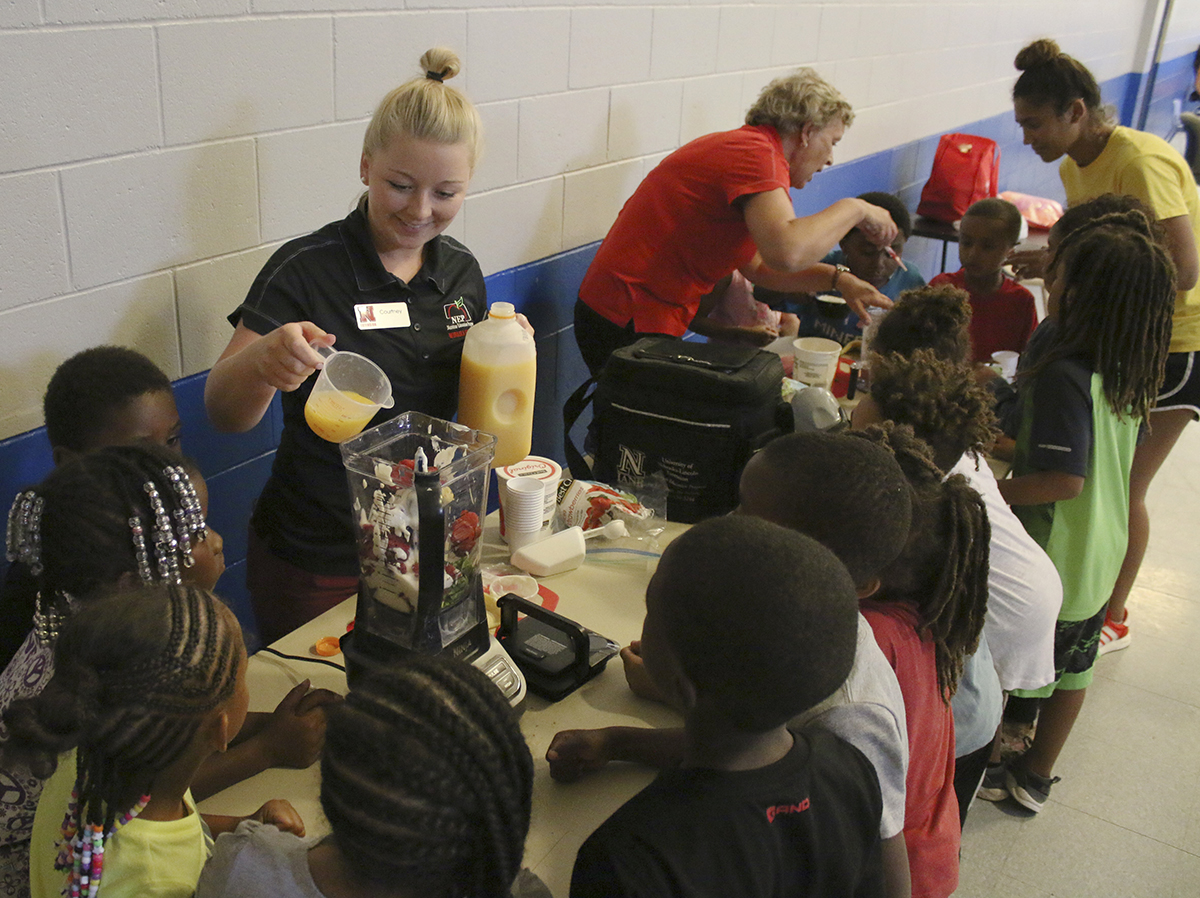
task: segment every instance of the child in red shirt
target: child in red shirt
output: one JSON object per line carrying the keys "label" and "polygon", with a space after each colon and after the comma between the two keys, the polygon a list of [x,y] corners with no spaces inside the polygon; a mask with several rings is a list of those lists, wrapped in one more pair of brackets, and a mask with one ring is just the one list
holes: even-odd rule
{"label": "child in red shirt", "polygon": [[1003,273],[1002,268],[1010,251],[1020,239],[1021,214],[1013,204],[998,198],[988,198],[972,204],[960,222],[959,256],[963,267],[957,272],[940,274],[930,282],[931,286],[948,284],[968,291],[972,313],[970,328],[974,361],[987,363],[996,351],[1022,352],[1038,321],[1034,297],[1029,291]]}

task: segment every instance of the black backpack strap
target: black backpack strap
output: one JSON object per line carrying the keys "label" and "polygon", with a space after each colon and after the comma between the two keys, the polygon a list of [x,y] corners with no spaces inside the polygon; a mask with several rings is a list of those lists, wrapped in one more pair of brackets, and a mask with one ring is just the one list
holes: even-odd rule
{"label": "black backpack strap", "polygon": [[572,441],[571,430],[582,413],[593,401],[599,376],[593,376],[583,383],[565,402],[563,408],[564,440],[564,453],[572,478],[588,480],[592,479],[592,470]]}

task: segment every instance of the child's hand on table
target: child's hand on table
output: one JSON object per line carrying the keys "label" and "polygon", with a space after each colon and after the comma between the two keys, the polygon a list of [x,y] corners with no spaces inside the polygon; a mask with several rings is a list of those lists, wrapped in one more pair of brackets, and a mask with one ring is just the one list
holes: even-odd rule
{"label": "child's hand on table", "polygon": [[610,739],[606,730],[567,730],[557,733],[552,740],[546,754],[552,778],[560,782],[574,782],[586,774],[600,769],[612,760]]}
{"label": "child's hand on table", "polygon": [[257,736],[261,738],[273,761],[272,766],[299,768],[306,768],[318,759],[325,740],[326,716],[324,705],[343,700],[338,694],[326,689],[310,689],[310,681],[306,679],[291,690],[268,717]]}
{"label": "child's hand on table", "polygon": [[226,815],[200,814],[214,837],[226,833],[232,833],[240,823],[246,820],[252,820],[260,823],[273,825],[284,832],[288,832],[300,837],[305,836],[305,827],[302,819],[294,807],[286,799],[273,799],[265,803],[254,813],[243,817]]}
{"label": "child's hand on table", "polygon": [[632,692],[640,697],[654,701],[662,702],[666,700],[646,672],[640,653],[640,640],[635,640],[621,650],[620,655],[622,661],[627,682]]}
{"label": "child's hand on table", "polygon": [[273,825],[284,832],[288,832],[300,837],[305,836],[305,826],[299,814],[291,804],[286,799],[274,799],[265,803],[253,814],[248,817],[261,823]]}

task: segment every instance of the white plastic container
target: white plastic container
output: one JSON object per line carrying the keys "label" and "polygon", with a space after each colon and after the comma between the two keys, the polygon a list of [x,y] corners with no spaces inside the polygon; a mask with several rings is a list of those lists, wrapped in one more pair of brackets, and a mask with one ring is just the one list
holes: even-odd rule
{"label": "white plastic container", "polygon": [[495,435],[498,439],[493,467],[509,465],[526,458],[530,453],[536,372],[536,350],[533,337],[518,324],[513,304],[505,302],[492,303],[488,318],[471,326],[465,337],[461,364],[458,421],[471,428]]}
{"label": "white plastic container", "polygon": [[841,351],[841,345],[834,340],[818,337],[803,337],[793,340],[795,355],[792,378],[811,386],[818,386],[829,390],[836,372],[837,360]]}
{"label": "white plastic container", "polygon": [[545,539],[518,549],[511,557],[511,564],[537,577],[544,577],[573,570],[582,564],[586,555],[586,543],[582,528],[571,527]]}

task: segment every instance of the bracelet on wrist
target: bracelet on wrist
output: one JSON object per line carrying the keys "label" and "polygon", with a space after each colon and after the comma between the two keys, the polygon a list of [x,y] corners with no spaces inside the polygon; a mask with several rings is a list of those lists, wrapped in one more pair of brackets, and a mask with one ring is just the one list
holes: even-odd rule
{"label": "bracelet on wrist", "polygon": [[849,267],[843,264],[835,264],[831,282],[831,291],[836,291],[838,286],[839,281],[842,274],[850,271]]}

